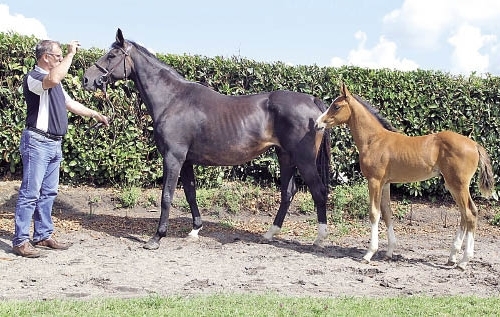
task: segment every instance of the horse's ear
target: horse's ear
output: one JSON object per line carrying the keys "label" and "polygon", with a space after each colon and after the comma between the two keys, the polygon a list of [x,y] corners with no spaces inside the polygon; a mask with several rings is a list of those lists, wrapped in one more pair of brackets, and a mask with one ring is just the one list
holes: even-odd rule
{"label": "horse's ear", "polygon": [[122,47],[124,44],[124,38],[122,32],[120,28],[118,28],[116,34],[116,42],[120,43]]}
{"label": "horse's ear", "polygon": [[350,93],[345,84],[346,83],[342,83],[341,86],[341,95],[344,95],[342,96],[347,97],[349,94],[350,96]]}

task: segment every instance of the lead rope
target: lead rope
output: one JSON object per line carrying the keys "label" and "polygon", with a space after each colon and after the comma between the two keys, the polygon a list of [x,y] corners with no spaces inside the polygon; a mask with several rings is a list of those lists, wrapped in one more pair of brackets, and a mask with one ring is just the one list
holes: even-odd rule
{"label": "lead rope", "polygon": [[[112,112],[109,118],[108,122],[111,123],[114,119],[115,114],[114,107],[108,96],[107,91],[107,84],[109,81],[109,76],[112,71],[117,67],[119,63],[114,66],[109,70],[103,67],[96,63],[94,65],[100,70],[104,73],[99,79],[104,95],[104,99],[108,105]],[[121,48],[120,49],[124,55],[123,60],[124,80],[126,88],[130,91],[128,85],[126,84],[127,80],[127,76],[126,59],[132,46],[130,46],[125,50]],[[85,133],[92,129],[97,129],[101,127],[104,123],[98,122],[86,129]]]}

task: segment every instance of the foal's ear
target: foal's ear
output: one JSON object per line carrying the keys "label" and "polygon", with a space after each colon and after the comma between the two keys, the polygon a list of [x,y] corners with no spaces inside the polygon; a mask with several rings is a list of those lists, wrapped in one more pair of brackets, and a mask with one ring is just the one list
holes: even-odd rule
{"label": "foal's ear", "polygon": [[341,94],[345,97],[349,96],[350,94],[349,90],[348,90],[346,85],[344,84],[346,83],[342,83],[341,86]]}
{"label": "foal's ear", "polygon": [[118,44],[119,42],[121,46],[124,46],[124,38],[122,32],[120,28],[118,28],[116,34],[116,41]]}

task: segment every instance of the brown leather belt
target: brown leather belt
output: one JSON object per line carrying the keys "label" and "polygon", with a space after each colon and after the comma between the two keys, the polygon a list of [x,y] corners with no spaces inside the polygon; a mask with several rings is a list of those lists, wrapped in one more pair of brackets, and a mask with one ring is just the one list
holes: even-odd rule
{"label": "brown leather belt", "polygon": [[62,140],[62,136],[58,135],[56,135],[46,132],[43,131],[34,127],[28,126],[25,128],[30,131],[34,132],[52,140],[56,141],[60,141]]}

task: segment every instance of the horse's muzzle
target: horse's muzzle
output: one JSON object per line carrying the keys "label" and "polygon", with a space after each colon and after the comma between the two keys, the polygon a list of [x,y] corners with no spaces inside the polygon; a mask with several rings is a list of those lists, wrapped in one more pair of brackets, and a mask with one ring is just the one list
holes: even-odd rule
{"label": "horse's muzzle", "polygon": [[84,77],[83,80],[83,87],[87,90],[91,91],[95,91],[97,88],[95,81],[92,81],[90,80],[86,77]]}
{"label": "horse's muzzle", "polygon": [[320,122],[316,121],[315,124],[315,128],[318,132],[319,131],[325,130],[326,126],[327,125],[323,122]]}

